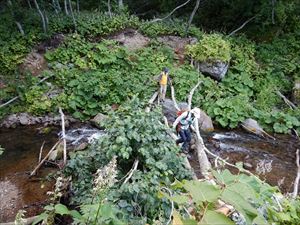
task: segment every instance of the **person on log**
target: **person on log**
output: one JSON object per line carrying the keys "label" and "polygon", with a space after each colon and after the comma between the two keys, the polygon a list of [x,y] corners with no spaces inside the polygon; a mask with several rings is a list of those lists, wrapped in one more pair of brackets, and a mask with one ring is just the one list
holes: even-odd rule
{"label": "person on log", "polygon": [[163,102],[165,101],[166,91],[167,93],[167,88],[168,84],[172,85],[172,81],[169,74],[169,69],[166,67],[164,67],[158,79],[160,87],[159,94],[159,99]]}
{"label": "person on log", "polygon": [[189,147],[192,137],[191,133],[191,129],[194,129],[193,124],[195,120],[195,118],[200,119],[200,116],[201,112],[199,108],[194,108],[191,110],[182,110],[178,112],[177,113],[177,117],[173,124],[173,128],[176,129],[177,134],[179,134],[180,138],[176,140],[176,144],[179,145],[177,144],[183,143],[181,149],[182,147],[182,150],[186,155],[189,151]]}

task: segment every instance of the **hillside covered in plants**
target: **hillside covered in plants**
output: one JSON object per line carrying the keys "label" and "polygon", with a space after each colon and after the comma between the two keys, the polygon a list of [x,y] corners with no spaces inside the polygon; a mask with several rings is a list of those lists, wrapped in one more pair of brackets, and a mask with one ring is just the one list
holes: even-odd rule
{"label": "hillside covered in plants", "polygon": [[[236,129],[248,118],[254,119],[268,133],[288,134],[296,137],[300,130],[300,3],[296,0],[282,1],[222,0],[204,1],[196,0],[128,1],[58,0],[49,1],[37,0],[9,0],[0,2],[0,118],[3,122],[12,114],[26,113],[38,117],[59,115],[59,107],[67,115],[84,123],[101,113],[107,116],[101,127],[105,129],[105,135],[82,151],[70,152],[68,163],[56,175],[56,188],[51,194],[51,202],[37,218],[33,224],[219,224],[300,224],[300,202],[298,197],[281,194],[278,188],[272,187],[244,169],[241,165],[235,165],[235,175],[224,168],[211,168],[209,179],[193,179],[193,171],[186,167],[186,157],[170,136],[174,131],[164,123],[161,106],[152,106],[151,111],[147,113],[148,101],[158,88],[157,77],[165,66],[169,69],[177,101],[185,103],[191,90],[199,81],[200,85],[193,95],[192,105],[201,109],[211,118],[215,126],[226,129]],[[224,74],[218,78],[203,69],[203,64],[211,65],[217,63],[224,65]],[[65,182],[71,183],[67,198],[61,188]],[[166,95],[171,99],[171,92],[169,88]]]}

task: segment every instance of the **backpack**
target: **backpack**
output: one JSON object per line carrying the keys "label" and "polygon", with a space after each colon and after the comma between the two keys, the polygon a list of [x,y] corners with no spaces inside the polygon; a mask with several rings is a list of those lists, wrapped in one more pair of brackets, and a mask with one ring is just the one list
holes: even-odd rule
{"label": "backpack", "polygon": [[[176,131],[178,134],[181,128],[181,125],[180,120],[176,126]],[[181,111],[177,111],[177,112],[176,115],[177,113],[177,118],[183,113],[187,111],[185,110],[179,110]],[[189,116],[189,112],[185,118],[185,119]]]}

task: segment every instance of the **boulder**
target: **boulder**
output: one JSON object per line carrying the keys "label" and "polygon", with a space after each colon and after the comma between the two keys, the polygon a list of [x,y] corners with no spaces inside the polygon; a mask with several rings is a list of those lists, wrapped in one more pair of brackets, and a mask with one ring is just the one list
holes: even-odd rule
{"label": "boulder", "polygon": [[296,80],[294,85],[293,92],[293,97],[292,95],[293,99],[293,102],[297,105],[299,106],[300,104],[300,80]]}
{"label": "boulder", "polygon": [[107,116],[101,113],[98,113],[94,118],[89,121],[95,126],[101,129],[102,127],[101,128],[101,124],[106,118],[107,120]]}
{"label": "boulder", "polygon": [[222,80],[227,72],[229,65],[229,63],[224,62],[220,61],[217,61],[213,62],[200,62],[199,65],[199,69],[202,73],[207,74],[214,78],[218,80]]}
{"label": "boulder", "polygon": [[246,120],[241,123],[243,124],[241,124],[243,128],[247,131],[255,134],[259,136],[265,137],[266,136],[270,138],[275,139],[274,137],[270,135],[261,128],[261,127],[256,120],[250,118],[246,119]]}
{"label": "boulder", "polygon": [[[177,115],[177,110],[174,105],[172,100],[168,99],[167,99],[163,102],[162,106],[164,117],[165,115],[171,125],[176,119]],[[214,130],[213,124],[211,119],[205,112],[201,110],[201,114],[199,122],[199,127],[202,131],[206,132],[210,132]],[[182,109],[186,109],[188,108],[188,104],[185,102],[181,102],[177,105]]]}
{"label": "boulder", "polygon": [[122,45],[133,51],[144,47],[148,45],[150,43],[150,39],[149,38],[144,36],[137,31],[133,29],[128,29],[124,31],[122,31],[122,32],[110,37],[110,39],[114,40],[118,42]]}
{"label": "boulder", "polygon": [[199,122],[199,126],[202,131],[206,132],[210,132],[214,131],[214,127],[212,121],[212,120],[205,112],[201,110],[200,118]]}

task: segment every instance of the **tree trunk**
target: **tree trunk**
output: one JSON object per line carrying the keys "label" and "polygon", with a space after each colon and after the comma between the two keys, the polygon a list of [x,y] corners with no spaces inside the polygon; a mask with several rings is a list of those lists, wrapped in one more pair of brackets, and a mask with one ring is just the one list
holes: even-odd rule
{"label": "tree trunk", "polygon": [[73,11],[72,7],[71,0],[68,0],[69,5],[70,13],[71,14],[74,26],[75,31],[76,29],[76,22]]}
{"label": "tree trunk", "polygon": [[59,12],[61,12],[61,8],[59,0],[55,0],[57,7]]}
{"label": "tree trunk", "polygon": [[123,0],[118,0],[119,9],[122,9],[124,7]]}
{"label": "tree trunk", "polygon": [[109,17],[112,18],[111,7],[110,0],[107,1],[108,7],[108,9]]}
{"label": "tree trunk", "polygon": [[80,7],[79,0],[77,0],[76,2],[77,10],[78,14],[80,10]]}
{"label": "tree trunk", "polygon": [[64,7],[66,15],[70,15],[69,14],[67,6],[67,0],[64,0]]}
{"label": "tree trunk", "polygon": [[198,9],[200,4],[200,0],[197,0],[196,4],[193,10],[191,15],[190,16],[185,32],[186,36],[188,35],[188,32],[194,17]]}
{"label": "tree trunk", "polygon": [[38,2],[37,4],[37,0],[34,0],[34,3],[37,10],[40,16],[42,21],[42,25],[44,33],[48,32],[47,31],[46,25],[46,21],[42,12],[39,7]]}
{"label": "tree trunk", "polygon": [[30,1],[31,0],[27,0],[27,3],[30,9],[32,9],[32,7]]}
{"label": "tree trunk", "polygon": [[24,36],[25,34],[23,29],[21,23],[20,23],[17,21],[15,21],[16,24],[21,34]]}

